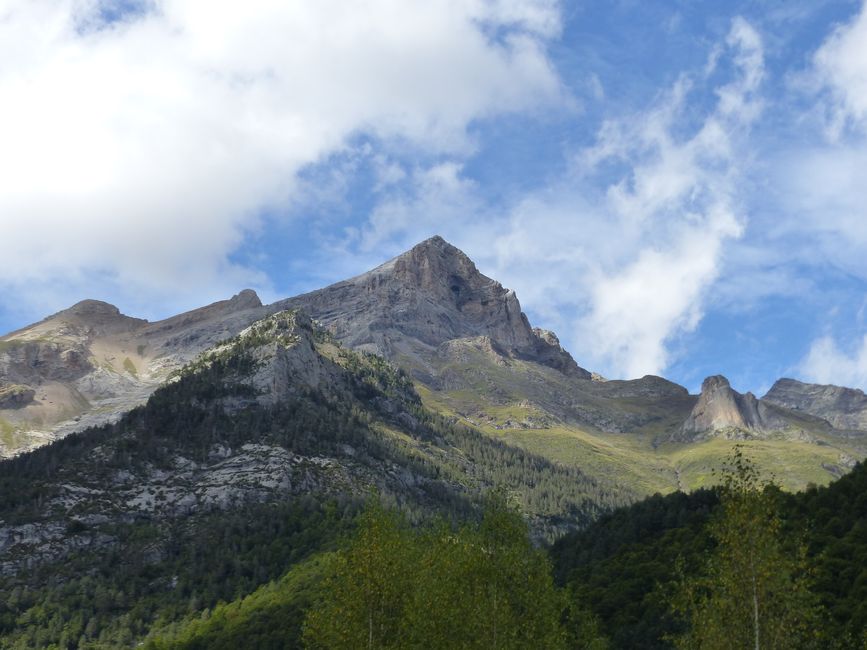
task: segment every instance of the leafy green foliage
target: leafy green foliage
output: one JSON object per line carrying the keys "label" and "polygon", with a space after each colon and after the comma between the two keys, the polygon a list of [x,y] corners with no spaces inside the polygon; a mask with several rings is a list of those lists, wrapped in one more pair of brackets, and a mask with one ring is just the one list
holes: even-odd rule
{"label": "leafy green foliage", "polygon": [[303,635],[308,648],[334,649],[377,648],[564,648],[571,642],[605,647],[594,626],[574,613],[568,620],[572,625],[562,625],[568,602],[563,592],[555,589],[546,556],[530,544],[525,522],[500,499],[492,499],[480,524],[466,524],[456,530],[443,523],[421,530],[411,530],[402,518],[375,505],[364,514],[357,535],[348,549],[335,555],[320,597],[307,616]]}
{"label": "leafy green foliage", "polygon": [[196,614],[187,620],[153,631],[144,644],[144,650],[235,650],[239,648],[255,648],[259,650],[287,650],[300,647],[303,619],[318,591],[326,569],[331,561],[331,555],[318,555],[296,565],[280,579],[264,585],[248,596]]}
{"label": "leafy green foliage", "polygon": [[762,483],[755,466],[737,447],[722,472],[721,504],[710,523],[710,532],[717,545],[707,564],[704,575],[683,580],[675,605],[689,620],[689,630],[676,639],[676,647],[685,650],[724,650],[732,647],[776,649],[827,647],[827,643],[818,638],[819,609],[815,597],[807,588],[807,567],[802,549],[789,550],[782,546],[781,523],[773,484]]}
{"label": "leafy green foliage", "polygon": [[[693,584],[696,603],[709,594],[706,572],[720,545],[720,493],[700,490],[690,495],[677,493],[663,497],[659,495],[604,516],[584,530],[563,536],[551,549],[558,581],[568,583],[599,619],[602,631],[610,636],[614,648],[672,648],[674,638],[688,632],[687,621],[669,608],[676,599],[685,579]],[[862,648],[867,626],[867,468],[862,464],[833,484],[793,495],[775,490],[761,491],[763,509],[773,528],[778,527],[771,559],[783,566],[794,618],[804,621],[814,616],[811,626],[827,648]],[[737,542],[742,535],[732,526],[729,536]],[[717,555],[716,568],[724,567],[721,555]]]}

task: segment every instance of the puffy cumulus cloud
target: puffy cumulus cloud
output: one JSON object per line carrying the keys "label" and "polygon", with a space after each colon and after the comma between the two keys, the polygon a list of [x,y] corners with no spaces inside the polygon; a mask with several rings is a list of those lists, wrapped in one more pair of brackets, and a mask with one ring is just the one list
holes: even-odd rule
{"label": "puffy cumulus cloud", "polygon": [[390,143],[460,156],[474,146],[467,132],[469,122],[507,111],[529,110],[561,99],[561,84],[546,55],[545,45],[560,29],[559,7],[555,0],[398,0],[289,2],[258,0],[243,3],[194,0],[153,0],[118,4],[92,0],[10,0],[0,8],[0,138],[0,277],[7,296],[15,289],[96,277],[108,278],[120,290],[200,294],[208,288],[218,294],[231,285],[268,282],[262,275],[231,261],[231,254],[248,233],[262,227],[259,214],[290,199],[298,170],[342,149],[349,138],[364,132],[386,149]]}
{"label": "puffy cumulus cloud", "polygon": [[693,330],[700,321],[706,292],[719,272],[721,252],[725,240],[740,235],[740,226],[731,214],[723,212],[711,215],[700,223],[682,224],[664,250],[649,248],[641,249],[636,259],[619,273],[603,275],[594,283],[591,293],[592,313],[579,324],[580,347],[592,358],[598,359],[617,374],[628,377],[660,373],[671,362],[667,344],[676,334]]}
{"label": "puffy cumulus cloud", "polygon": [[814,59],[815,74],[819,83],[830,91],[831,97],[828,108],[830,119],[830,133],[837,138],[848,123],[861,130],[867,129],[867,3],[863,3],[861,10],[850,22],[840,26],[833,32],[816,53]]}
{"label": "puffy cumulus cloud", "polygon": [[807,381],[824,384],[833,384],[867,389],[867,337],[866,335],[852,351],[841,350],[836,341],[831,336],[823,336],[814,341],[807,355],[801,362],[799,368],[800,375]]}

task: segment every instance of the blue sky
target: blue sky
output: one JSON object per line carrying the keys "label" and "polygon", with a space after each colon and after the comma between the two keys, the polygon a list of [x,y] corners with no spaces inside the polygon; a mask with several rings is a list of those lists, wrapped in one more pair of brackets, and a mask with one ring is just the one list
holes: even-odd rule
{"label": "blue sky", "polygon": [[128,314],[155,319],[223,298],[250,285],[267,301],[319,287],[367,269],[437,233],[464,250],[485,273],[515,289],[533,323],[554,330],[580,364],[611,378],[661,374],[696,390],[705,376],[722,372],[739,389],[763,393],[780,376],[867,388],[867,9],[862,2],[557,2],[553,0],[427,0],[199,2],[184,0],[8,0],[0,5],[0,329],[8,332],[87,297],[109,300]]}

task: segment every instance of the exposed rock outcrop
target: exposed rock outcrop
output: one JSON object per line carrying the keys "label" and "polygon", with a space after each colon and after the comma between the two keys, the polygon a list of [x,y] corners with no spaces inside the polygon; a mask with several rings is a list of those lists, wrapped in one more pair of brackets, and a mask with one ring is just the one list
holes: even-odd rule
{"label": "exposed rock outcrop", "polygon": [[16,384],[10,385],[0,385],[0,409],[15,409],[23,407],[32,402],[35,394],[34,390],[28,386],[24,386]]}
{"label": "exposed rock outcrop", "polygon": [[703,434],[708,435],[721,431],[729,431],[762,433],[785,428],[787,423],[773,408],[759,400],[750,391],[743,395],[732,389],[728,380],[720,375],[705,378],[699,399],[683,426],[681,432],[684,437],[688,438]]}
{"label": "exposed rock outcrop", "polygon": [[686,388],[656,375],[646,375],[640,379],[628,380],[606,380],[600,377],[594,377],[592,380],[602,385],[596,389],[597,392],[611,398],[644,398],[667,399],[679,399],[688,398],[689,394]]}
{"label": "exposed rock outcrop", "polygon": [[862,390],[836,386],[805,383],[792,379],[784,378],[777,381],[762,400],[789,409],[824,419],[835,428],[845,430],[850,429],[867,430],[867,397]]}

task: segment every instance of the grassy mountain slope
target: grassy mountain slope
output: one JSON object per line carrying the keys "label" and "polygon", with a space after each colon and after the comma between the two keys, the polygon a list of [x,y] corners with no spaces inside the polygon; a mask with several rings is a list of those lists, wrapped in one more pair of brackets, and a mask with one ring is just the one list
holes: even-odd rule
{"label": "grassy mountain slope", "polygon": [[701,488],[713,483],[713,471],[737,443],[745,446],[768,477],[772,477],[788,490],[799,490],[811,484],[824,485],[849,470],[854,459],[864,457],[863,441],[837,436],[826,423],[798,414],[790,414],[790,431],[744,438],[745,432],[709,436],[693,441],[681,441],[675,435],[697,400],[660,378],[648,377],[640,380],[601,382],[569,377],[528,360],[506,359],[492,351],[480,349],[471,342],[460,342],[462,352],[447,359],[429,357],[426,363],[427,374],[423,376],[410,358],[397,359],[416,379],[416,387],[425,405],[430,409],[460,420],[490,436],[567,466],[578,467],[593,477],[615,476],[632,491],[643,495]]}

